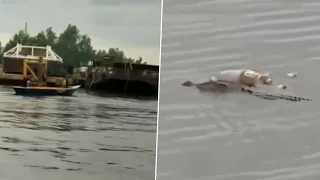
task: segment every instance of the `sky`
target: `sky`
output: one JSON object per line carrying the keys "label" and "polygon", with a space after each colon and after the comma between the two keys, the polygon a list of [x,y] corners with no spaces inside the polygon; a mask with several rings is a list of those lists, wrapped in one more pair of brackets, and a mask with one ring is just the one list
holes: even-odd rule
{"label": "sky", "polygon": [[161,0],[0,0],[0,20],[1,24],[0,31],[0,42],[4,44],[19,30],[24,28],[26,21],[28,24],[28,32],[33,35],[51,26],[56,33],[61,33],[67,26],[70,23],[77,26],[81,34],[86,34],[91,38],[94,49],[103,49],[107,50],[111,47],[115,47],[123,50],[126,56],[136,58],[140,56],[149,64],[159,64],[159,60],[161,17]]}

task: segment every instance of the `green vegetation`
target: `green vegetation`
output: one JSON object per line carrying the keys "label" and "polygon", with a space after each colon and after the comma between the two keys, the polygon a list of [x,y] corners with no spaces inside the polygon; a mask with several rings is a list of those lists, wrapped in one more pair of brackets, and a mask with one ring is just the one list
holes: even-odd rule
{"label": "green vegetation", "polygon": [[44,31],[39,32],[36,36],[32,36],[24,31],[22,29],[15,34],[13,36],[7,44],[3,45],[0,44],[0,60],[2,63],[3,53],[14,47],[18,43],[25,45],[43,46],[50,45],[57,54],[63,58],[65,64],[71,66],[79,66],[88,64],[88,61],[94,59],[98,60],[102,60],[104,56],[109,56],[113,57],[115,61],[122,62],[129,62],[142,64],[146,64],[146,62],[143,62],[141,56],[137,59],[130,58],[126,57],[123,51],[116,48],[111,48],[107,51],[103,50],[95,50],[91,44],[91,39],[85,34],[80,34],[79,29],[75,25],[69,24],[65,30],[58,36],[56,34],[51,27],[48,28]]}

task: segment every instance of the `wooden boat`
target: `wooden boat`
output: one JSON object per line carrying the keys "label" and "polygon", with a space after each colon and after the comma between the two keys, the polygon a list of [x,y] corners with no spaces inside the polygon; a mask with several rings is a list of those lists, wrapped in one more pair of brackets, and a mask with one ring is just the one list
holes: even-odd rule
{"label": "wooden boat", "polygon": [[16,94],[16,95],[33,96],[72,96],[77,89],[80,88],[81,85],[77,85],[75,86],[71,86],[66,88],[58,87],[46,87],[40,86],[30,87],[14,86],[13,88]]}
{"label": "wooden boat", "polygon": [[[25,59],[23,62],[23,75],[26,81],[26,87],[20,86],[14,86],[13,88],[15,92],[16,95],[33,96],[53,96],[57,95],[64,96],[69,96],[73,95],[75,91],[79,88],[80,88],[80,85],[72,86],[65,87],[67,83],[67,79],[65,76],[62,84],[63,85],[61,85],[54,87],[47,86],[46,79],[45,81],[47,74],[47,59],[43,59],[43,57],[39,57],[39,59]],[[32,64],[36,64],[34,65],[38,66],[37,73],[29,66]],[[29,78],[29,74],[31,74],[33,80],[32,84]]]}

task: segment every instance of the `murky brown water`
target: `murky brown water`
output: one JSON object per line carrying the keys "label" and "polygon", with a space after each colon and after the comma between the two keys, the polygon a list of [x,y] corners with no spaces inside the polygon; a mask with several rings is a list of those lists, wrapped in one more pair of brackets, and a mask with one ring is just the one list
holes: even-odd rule
{"label": "murky brown water", "polygon": [[[158,166],[158,180],[247,180],[320,179],[320,141],[316,138],[320,136],[319,109],[320,105],[318,92],[320,85],[318,80],[320,63],[319,59],[320,55],[319,47],[320,39],[320,4],[314,0],[301,1],[289,0],[265,0],[259,1],[245,0],[165,0],[163,10],[162,58],[161,65]],[[222,70],[234,68],[257,68],[271,72],[277,85],[285,82],[288,86],[287,93],[312,98],[313,102],[294,103],[280,100],[270,101],[245,94],[235,93],[220,94],[202,93],[196,89],[180,86],[185,80],[200,81],[208,78],[213,74]],[[289,72],[298,72],[299,76],[295,79],[289,79],[285,74]]]}
{"label": "murky brown water", "polygon": [[124,98],[94,96],[81,91],[77,92],[74,97],[49,97],[41,98],[16,96],[11,88],[5,87],[0,87],[0,154],[1,162],[0,179],[77,179],[101,179],[116,180],[121,179],[125,180],[142,179],[148,180],[154,178],[157,102],[153,100],[139,100]]}

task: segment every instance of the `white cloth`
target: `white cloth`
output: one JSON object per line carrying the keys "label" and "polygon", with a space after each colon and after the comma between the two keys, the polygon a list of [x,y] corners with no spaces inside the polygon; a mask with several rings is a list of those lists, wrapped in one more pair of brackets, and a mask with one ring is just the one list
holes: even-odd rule
{"label": "white cloth", "polygon": [[237,84],[241,82],[239,82],[240,76],[245,70],[224,70],[226,71],[222,71],[216,76],[213,78],[212,76],[211,80],[215,80],[214,79],[219,81],[228,82]]}
{"label": "white cloth", "polygon": [[31,87],[31,83],[29,79],[27,82],[27,87]]}

